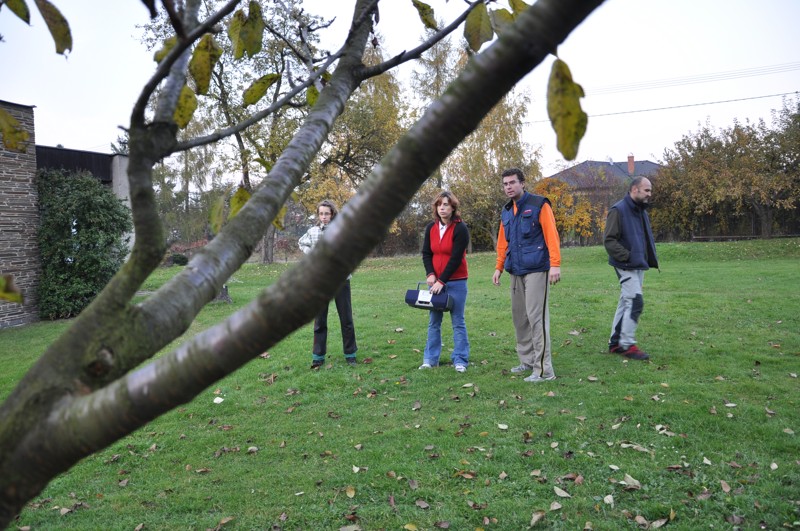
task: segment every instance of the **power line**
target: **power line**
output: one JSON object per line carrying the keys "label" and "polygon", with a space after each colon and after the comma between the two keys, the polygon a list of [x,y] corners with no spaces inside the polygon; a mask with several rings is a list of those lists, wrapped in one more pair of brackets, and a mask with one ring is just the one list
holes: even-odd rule
{"label": "power line", "polygon": [[[649,112],[678,109],[735,102],[754,100],[767,98],[780,97],[790,95],[800,95],[799,91],[768,95],[726,100],[722,100],[710,102],[688,104],[664,107],[625,111],[621,111],[606,113],[588,115],[589,118],[593,118],[611,116],[630,114]],[[549,120],[537,120],[527,123],[531,124],[542,123],[549,123]]]}
{"label": "power line", "polygon": [[642,90],[656,89],[736,79],[788,72],[800,70],[800,62],[794,62],[736,70],[674,78],[609,85],[594,89],[590,87],[586,89],[587,95],[595,96]]}

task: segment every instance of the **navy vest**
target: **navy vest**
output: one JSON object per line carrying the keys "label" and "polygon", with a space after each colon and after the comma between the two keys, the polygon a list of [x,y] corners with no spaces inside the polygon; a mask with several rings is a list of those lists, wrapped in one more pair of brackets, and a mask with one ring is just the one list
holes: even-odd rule
{"label": "navy vest", "polygon": [[550,259],[539,218],[541,208],[545,202],[550,203],[547,198],[525,192],[517,204],[517,213],[513,212],[513,199],[504,206],[501,215],[505,236],[508,243],[508,247],[504,265],[504,269],[511,274],[519,276],[535,272],[544,272],[550,270]]}
{"label": "navy vest", "polygon": [[630,195],[626,195],[623,199],[614,204],[611,208],[617,209],[620,215],[621,233],[620,243],[631,252],[628,263],[623,263],[613,259],[609,255],[609,264],[615,267],[626,270],[646,270],[652,267],[658,267],[656,251],[648,214],[644,208],[634,202]]}

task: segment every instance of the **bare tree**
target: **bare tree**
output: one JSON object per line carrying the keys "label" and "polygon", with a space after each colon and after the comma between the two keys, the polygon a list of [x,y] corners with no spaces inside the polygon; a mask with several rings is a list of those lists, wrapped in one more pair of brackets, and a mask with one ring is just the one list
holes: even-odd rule
{"label": "bare tree", "polygon": [[[137,368],[181,334],[246,259],[308,169],[346,103],[362,81],[415,58],[462,24],[471,10],[486,13],[485,0],[473,1],[462,16],[415,48],[369,68],[361,62],[378,10],[379,0],[357,0],[346,41],[336,53],[318,60],[308,56],[309,74],[281,100],[233,126],[204,137],[178,142],[174,115],[186,81],[191,47],[237,8],[238,0],[232,0],[205,21],[195,20],[199,0],[186,0],[176,12],[174,1],[163,2],[179,37],[144,87],[131,113],[128,173],[136,242],[128,261],[93,302],[41,356],[0,408],[0,526],[4,526],[56,475],[169,410],[192,399],[205,388],[245,364],[309,321],[333,296],[337,288],[375,246],[415,192],[451,152],[518,81],[557,47],[603,0],[541,0],[516,15],[514,22],[505,24],[498,39],[473,58],[468,65],[388,153],[337,218],[313,252],[241,310],[161,357]],[[330,69],[330,76],[305,120],[249,201],[181,273],[143,302],[133,303],[134,295],[161,260],[166,249],[153,188],[153,166],[168,155],[219,141],[261,120],[319,80]],[[153,119],[146,118],[147,103],[160,85]]]}

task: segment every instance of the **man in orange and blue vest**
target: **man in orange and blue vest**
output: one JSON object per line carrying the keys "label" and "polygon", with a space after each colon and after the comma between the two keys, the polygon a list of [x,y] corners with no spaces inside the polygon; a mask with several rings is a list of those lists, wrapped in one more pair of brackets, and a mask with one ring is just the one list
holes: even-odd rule
{"label": "man in orange and blue vest", "polygon": [[511,276],[511,293],[512,315],[516,336],[516,349],[520,364],[510,369],[512,373],[532,372],[524,381],[529,382],[542,382],[556,379],[552,365],[549,314],[549,301],[550,285],[556,284],[561,278],[560,242],[550,201],[545,197],[525,191],[525,176],[519,168],[511,168],[501,173],[504,192],[510,200],[501,210],[501,222],[498,235],[496,268],[492,280],[497,287],[503,270],[508,271]]}

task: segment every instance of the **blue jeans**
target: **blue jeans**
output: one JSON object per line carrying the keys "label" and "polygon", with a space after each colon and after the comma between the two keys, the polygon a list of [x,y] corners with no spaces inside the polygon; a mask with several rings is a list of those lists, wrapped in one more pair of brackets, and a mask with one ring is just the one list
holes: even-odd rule
{"label": "blue jeans", "polygon": [[[454,347],[451,358],[454,365],[468,365],[470,348],[464,316],[466,301],[468,292],[466,279],[448,282],[446,291],[453,300],[453,308],[450,313],[452,322]],[[441,323],[445,312],[437,311],[430,311],[430,315],[426,346],[424,352],[423,362],[434,366],[438,365],[442,349]]]}

